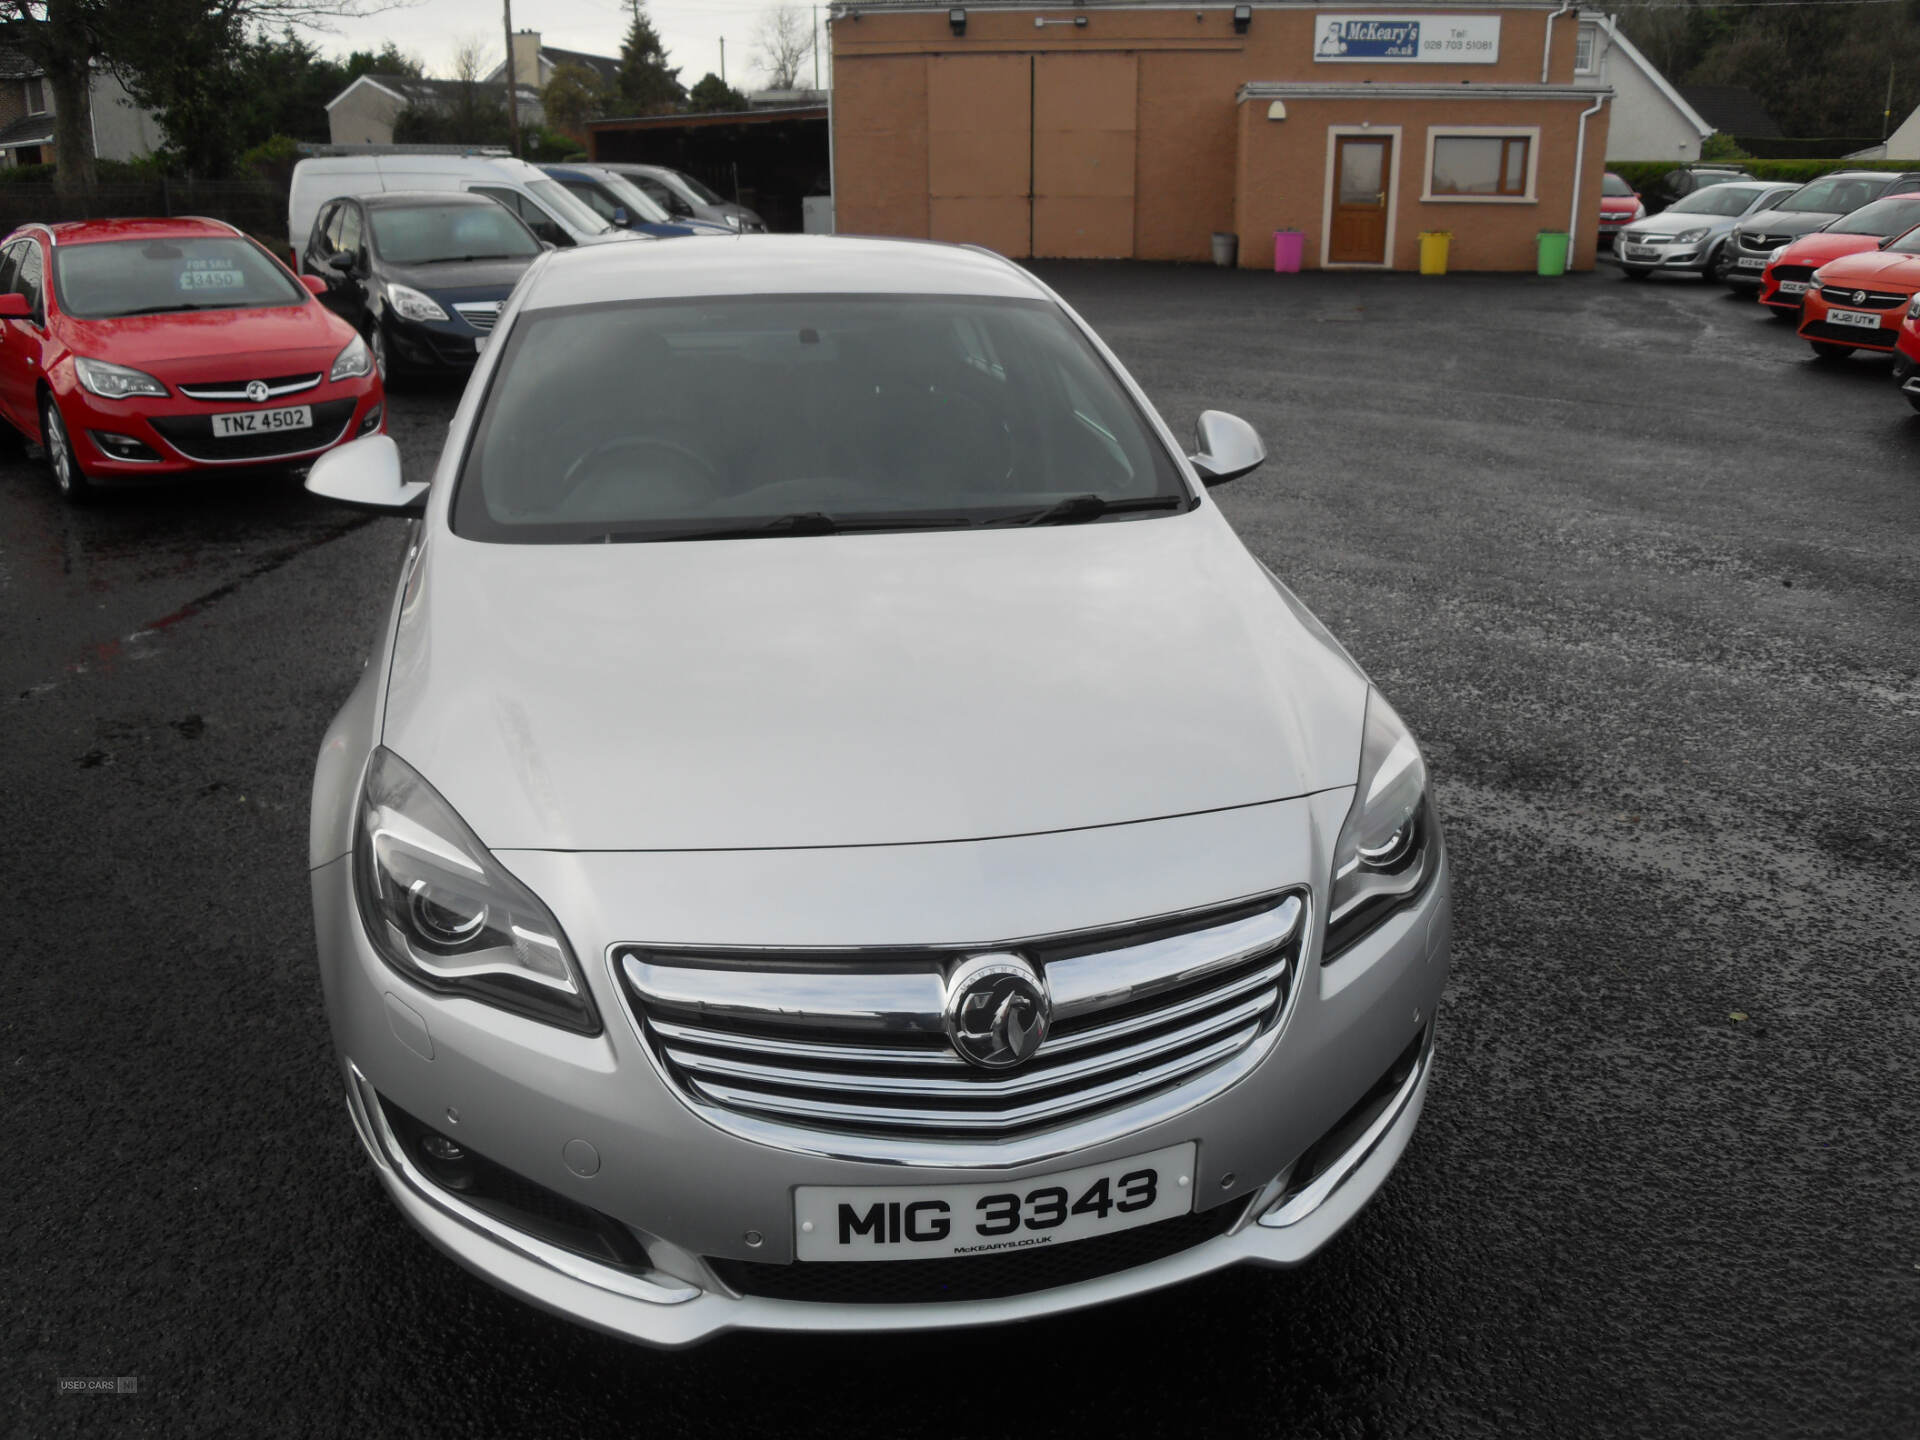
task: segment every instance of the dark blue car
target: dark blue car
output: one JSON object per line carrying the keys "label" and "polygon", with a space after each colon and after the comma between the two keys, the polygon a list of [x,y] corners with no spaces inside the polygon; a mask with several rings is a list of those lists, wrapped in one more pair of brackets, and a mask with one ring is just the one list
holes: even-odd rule
{"label": "dark blue car", "polygon": [[722,224],[692,218],[676,219],[625,177],[598,166],[582,164],[547,164],[540,167],[558,183],[614,225],[663,238],[696,235],[731,235],[736,232]]}

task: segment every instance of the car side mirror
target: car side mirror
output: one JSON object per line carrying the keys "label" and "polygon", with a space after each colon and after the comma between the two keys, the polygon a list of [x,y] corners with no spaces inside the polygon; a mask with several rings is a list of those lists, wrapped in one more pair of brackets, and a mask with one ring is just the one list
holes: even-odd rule
{"label": "car side mirror", "polygon": [[430,487],[426,482],[408,482],[403,479],[399,447],[389,435],[377,434],[350,442],[321,456],[311,467],[305,481],[305,489],[316,496],[356,508],[393,513],[415,511],[423,507]]}
{"label": "car side mirror", "polygon": [[1259,467],[1266,460],[1266,451],[1258,434],[1250,424],[1235,415],[1210,410],[1202,413],[1196,427],[1196,451],[1188,458],[1207,487],[1217,486],[1244,475]]}
{"label": "car side mirror", "polygon": [[33,315],[33,307],[28,297],[17,292],[0,293],[0,319],[31,319]]}
{"label": "car side mirror", "polygon": [[615,208],[611,217],[611,223],[618,227],[629,228],[632,222],[628,210],[623,206]]}
{"label": "car side mirror", "polygon": [[553,251],[559,248],[553,241],[546,239],[540,239],[538,243],[543,251]]}
{"label": "car side mirror", "polygon": [[298,277],[302,284],[308,291],[317,296],[324,296],[328,291],[329,287],[323,278],[309,273],[302,273]]}

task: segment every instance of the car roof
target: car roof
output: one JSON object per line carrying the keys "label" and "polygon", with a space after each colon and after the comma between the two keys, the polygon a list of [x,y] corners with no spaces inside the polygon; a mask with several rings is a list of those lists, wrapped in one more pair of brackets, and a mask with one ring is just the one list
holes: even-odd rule
{"label": "car roof", "polygon": [[715,237],[694,245],[661,244],[585,246],[549,254],[529,275],[524,305],[528,310],[631,300],[770,294],[909,294],[1044,299],[1050,295],[1031,275],[1000,256],[982,248],[923,241],[843,236],[786,234]]}
{"label": "car roof", "polygon": [[34,228],[45,230],[57,245],[148,239],[233,238],[242,234],[237,228],[224,222],[200,217],[128,217],[46,223],[34,222]]}
{"label": "car roof", "polygon": [[498,203],[487,196],[461,191],[420,190],[416,191],[385,191],[340,198],[351,198],[371,209],[386,208],[397,205],[416,206],[421,205],[484,206]]}

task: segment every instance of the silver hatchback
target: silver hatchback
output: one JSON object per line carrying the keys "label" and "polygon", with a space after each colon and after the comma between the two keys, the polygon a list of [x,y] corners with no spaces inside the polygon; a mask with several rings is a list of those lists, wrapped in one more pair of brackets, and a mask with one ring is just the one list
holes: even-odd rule
{"label": "silver hatchback", "polygon": [[1189,456],[1092,329],[1031,273],[979,250],[890,241],[755,236],[697,246],[599,247],[543,256],[506,306],[459,408],[432,483],[404,479],[386,436],[355,443],[313,467],[315,494],[419,515],[371,663],[322,744],[312,799],[311,882],[323,989],[353,1124],[396,1205],[448,1255],[521,1298],[621,1336],[673,1347],[733,1329],[848,1331],[983,1324],[1093,1305],[1241,1263],[1293,1266],[1323,1247],[1382,1186],[1425,1102],[1449,943],[1447,859],[1420,749],[1384,697],[1283,583],[1249,554],[1207,492],[1265,458],[1248,425],[1208,411]]}
{"label": "silver hatchback", "polygon": [[1697,189],[1658,214],[1637,221],[1616,236],[1615,255],[1627,277],[1639,280],[1659,270],[1698,274],[1710,280],[1723,281],[1740,262],[1733,236],[1741,218],[1768,210],[1799,188],[1774,182],[1733,181]]}

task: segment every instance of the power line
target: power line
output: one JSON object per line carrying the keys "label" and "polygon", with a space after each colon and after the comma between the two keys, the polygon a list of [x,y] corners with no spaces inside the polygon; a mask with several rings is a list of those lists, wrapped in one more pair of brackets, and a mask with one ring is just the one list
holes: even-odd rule
{"label": "power line", "polygon": [[1705,0],[1701,3],[1692,3],[1688,0],[1614,0],[1622,10],[1661,10],[1712,11],[1732,9],[1791,8],[1836,8],[1844,6],[1869,6],[1907,4],[1911,0]]}

